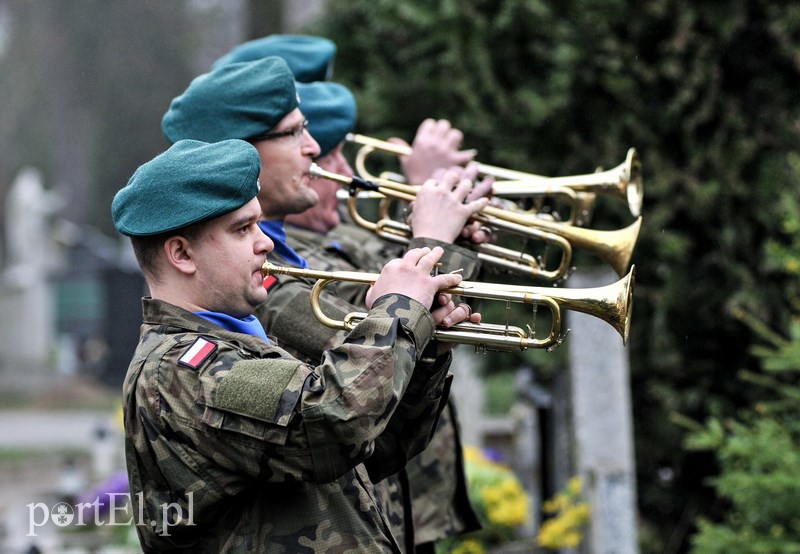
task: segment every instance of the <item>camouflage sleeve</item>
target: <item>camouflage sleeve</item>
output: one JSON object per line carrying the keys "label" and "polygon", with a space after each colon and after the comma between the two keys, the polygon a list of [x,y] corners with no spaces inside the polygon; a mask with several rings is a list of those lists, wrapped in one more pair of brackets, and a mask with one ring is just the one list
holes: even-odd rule
{"label": "camouflage sleeve", "polygon": [[447,537],[480,529],[481,525],[469,499],[460,435],[460,426],[453,400],[450,399],[446,408],[442,413],[431,442],[421,454],[410,460],[405,469],[407,474],[411,498],[415,539],[417,544],[434,541]]}
{"label": "camouflage sleeve", "polygon": [[402,401],[393,415],[384,432],[375,443],[374,453],[365,463],[372,481],[377,482],[401,470],[409,460],[424,451],[429,443],[437,426],[440,415],[447,403],[453,375],[447,372],[453,357],[449,354],[436,359],[434,364],[418,364],[413,375]]}
{"label": "camouflage sleeve", "polygon": [[[326,352],[322,366],[328,371],[321,371],[305,384],[305,392],[315,391],[320,387],[328,388],[326,380],[333,378],[344,383],[352,383],[353,392],[346,388],[333,387],[345,392],[332,399],[320,395],[318,404],[307,396],[301,413],[305,421],[316,475],[333,479],[345,471],[354,462],[362,462],[373,454],[376,442],[392,422],[390,432],[402,423],[393,416],[399,405],[404,407],[402,415],[412,418],[421,418],[432,411],[422,405],[415,410],[407,408],[407,402],[401,402],[411,381],[415,366],[433,332],[433,320],[427,308],[415,301],[400,295],[386,295],[377,300],[370,311],[370,316],[355,327],[344,343]],[[429,392],[429,402],[437,407],[444,388],[438,383],[444,379],[447,367],[442,366],[419,378],[426,384],[414,383],[413,397],[421,396],[419,388],[426,389],[427,383],[434,383]],[[422,428],[422,440],[417,440],[412,446],[427,442],[427,427]],[[359,367],[369,359],[371,371],[359,371]],[[405,421],[412,433],[420,434],[420,429],[413,429],[414,421]],[[411,326],[408,322],[416,320],[428,324]],[[382,347],[384,351],[378,354],[375,347]],[[404,448],[408,441],[399,446]]]}
{"label": "camouflage sleeve", "polygon": [[[377,438],[372,463],[399,469],[407,458],[415,455],[425,447],[429,433],[425,430],[436,425],[438,414],[438,405],[431,400],[447,394],[444,381],[449,365],[449,355],[437,360],[435,366],[420,363],[412,378],[407,390],[382,434]],[[310,308],[310,283],[304,280],[282,276],[279,285],[270,289],[268,301],[258,308],[257,313],[268,333],[277,337],[281,345],[300,359],[315,364],[321,360],[325,351],[342,342],[347,334],[341,331],[335,331],[319,323]],[[330,317],[341,319],[345,314],[359,309],[340,300],[338,296],[323,293],[320,298],[323,310]]]}
{"label": "camouflage sleeve", "polygon": [[[402,246],[384,241],[373,232],[359,227],[351,223],[343,222],[329,232],[324,242],[330,244],[336,244],[335,255],[331,252],[323,252],[318,249],[309,248],[307,252],[298,251],[306,258],[311,267],[322,269],[338,261],[341,267],[332,269],[354,270],[375,273],[379,273],[388,259],[399,257],[402,253]],[[345,282],[329,285],[329,290],[338,297],[352,304],[359,306],[363,305],[368,287],[362,284]]]}
{"label": "camouflage sleeve", "polygon": [[362,306],[366,303],[366,294],[369,287],[363,284],[346,282],[333,284],[330,292],[338,298],[350,304]]}
{"label": "camouflage sleeve", "polygon": [[[374,453],[375,443],[391,422],[393,427],[402,424],[393,417],[412,378],[417,359],[430,339],[434,323],[427,309],[415,301],[401,295],[387,295],[377,300],[368,317],[353,329],[342,344],[326,352],[322,363],[313,369],[291,358],[242,359],[237,348],[221,348],[214,361],[200,371],[200,390],[193,395],[176,384],[164,392],[173,392],[161,403],[173,406],[183,403],[187,411],[200,409],[196,416],[175,418],[176,428],[170,434],[190,436],[197,450],[234,474],[244,473],[253,477],[278,482],[298,479],[329,483]],[[429,391],[431,403],[437,404],[443,388],[440,384],[446,367],[428,373],[426,380],[434,384]],[[405,417],[420,418],[432,411],[422,405],[415,411],[403,407]],[[422,426],[422,433],[428,435],[427,426]]]}
{"label": "camouflage sleeve", "polygon": [[380,271],[386,260],[400,256],[403,250],[402,245],[391,243],[381,238],[373,231],[364,229],[353,223],[347,221],[344,221],[328,233],[328,238],[340,244],[343,251],[347,253],[353,265],[361,270],[373,272]]}

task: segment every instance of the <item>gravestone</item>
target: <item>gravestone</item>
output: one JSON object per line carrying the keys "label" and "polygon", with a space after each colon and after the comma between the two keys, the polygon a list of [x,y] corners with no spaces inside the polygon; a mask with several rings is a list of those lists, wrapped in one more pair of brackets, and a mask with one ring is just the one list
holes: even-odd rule
{"label": "gravestone", "polygon": [[41,173],[31,168],[24,168],[19,173],[10,188],[6,201],[5,226],[5,265],[0,277],[0,313],[6,323],[0,327],[0,365],[10,376],[29,377],[46,368],[52,358],[53,330],[54,313],[52,291],[48,278],[54,264],[56,249],[50,237],[51,228],[49,218],[59,209],[61,202],[55,194],[44,189]]}
{"label": "gravestone", "polygon": [[[635,473],[628,354],[620,336],[610,325],[591,315],[571,311],[565,316],[571,331],[566,341],[569,349],[572,445],[574,473],[583,477],[584,492],[591,505],[590,527],[585,540],[586,551],[595,554],[632,554],[637,552]],[[617,281],[618,277],[612,271],[581,271],[570,278],[569,285],[576,288],[601,287]]]}

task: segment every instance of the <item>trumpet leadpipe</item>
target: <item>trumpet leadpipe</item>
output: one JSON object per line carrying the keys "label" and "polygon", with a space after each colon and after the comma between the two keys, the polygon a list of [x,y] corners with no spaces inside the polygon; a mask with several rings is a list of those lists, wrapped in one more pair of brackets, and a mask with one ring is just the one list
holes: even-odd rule
{"label": "trumpet leadpipe", "polygon": [[348,187],[356,191],[367,191],[386,195],[385,192],[391,192],[392,197],[402,200],[410,202],[414,200],[416,196],[416,187],[400,183],[383,180],[376,182],[371,181],[355,176],[350,177],[325,170],[315,163],[311,163],[309,173],[314,177],[327,179]]}

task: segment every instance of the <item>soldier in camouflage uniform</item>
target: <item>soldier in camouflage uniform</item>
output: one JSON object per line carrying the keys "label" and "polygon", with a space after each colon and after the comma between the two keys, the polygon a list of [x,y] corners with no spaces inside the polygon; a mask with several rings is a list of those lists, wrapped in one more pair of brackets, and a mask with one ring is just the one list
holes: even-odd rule
{"label": "soldier in camouflage uniform", "polygon": [[[305,130],[306,124],[302,113],[298,108],[298,100],[291,74],[283,61],[273,57],[249,63],[234,63],[214,70],[193,80],[185,92],[173,100],[162,121],[162,129],[166,138],[172,142],[190,137],[211,142],[230,137],[248,139],[257,149],[265,169],[261,176],[262,188],[259,197],[264,218],[259,224],[276,245],[271,255],[294,266],[306,263],[286,242],[282,219],[289,213],[302,211],[318,199],[309,186],[309,164],[319,153],[319,146]],[[302,297],[288,307],[293,312],[306,308],[310,285],[306,284]],[[394,465],[396,470],[405,463],[407,457],[400,451]],[[455,209],[460,210],[474,210],[480,207],[463,204],[459,198]],[[312,332],[304,333],[304,340],[311,342],[321,338]],[[380,480],[382,468],[377,465],[372,476]],[[480,320],[480,314],[472,314],[468,319],[474,323]],[[456,322],[445,317],[440,324],[447,326]],[[386,505],[386,499],[379,499],[380,505]]]}
{"label": "soldier in camouflage uniform", "polygon": [[[451,400],[443,412],[429,446],[423,453],[411,460],[404,470],[376,484],[380,499],[397,537],[405,535],[406,551],[430,552],[436,540],[481,528],[468,497],[455,407]],[[282,57],[294,73],[305,116],[310,120],[309,127],[321,150],[317,163],[329,171],[352,176],[352,169],[343,155],[343,137],[354,127],[356,116],[355,100],[346,88],[334,83],[314,83],[330,78],[336,49],[332,42],[322,37],[287,35],[270,35],[238,46],[214,63],[214,67],[276,55]],[[293,259],[276,258],[279,264],[308,266],[325,271],[340,270],[378,272],[386,260],[399,255],[402,249],[347,221],[340,221],[337,195],[339,184],[317,178],[311,184],[319,198],[316,205],[302,213],[285,215],[286,240],[299,257]],[[308,301],[310,283],[289,277],[270,278],[271,297],[258,313],[269,332],[279,338],[284,346],[297,357],[315,363],[323,350],[336,344],[342,337],[318,322],[310,309]],[[434,169],[465,164],[473,159],[476,152],[459,150],[463,136],[446,121],[428,119],[421,124],[414,140],[412,157],[402,158],[403,171],[411,183],[423,183]],[[332,317],[340,317],[363,304],[365,286],[347,283],[332,283],[321,298],[324,312]],[[466,279],[478,274],[478,262],[473,252],[430,239],[414,238],[411,245],[442,245],[446,250],[441,271],[461,269]]]}
{"label": "soldier in camouflage uniform", "polygon": [[[262,208],[256,198],[263,166],[255,147],[242,140],[225,140],[212,144],[180,139],[164,153],[139,168],[111,204],[115,229],[130,238],[152,296],[144,298],[141,338],[125,378],[123,403],[126,438],[126,458],[136,527],[144,552],[288,552],[401,552],[376,501],[370,474],[395,471],[425,446],[447,390],[448,347],[430,340],[435,324],[468,318],[468,311],[437,291],[460,283],[459,275],[430,276],[442,250],[416,249],[387,265],[368,295],[369,315],[335,348],[325,353],[318,367],[307,366],[270,342],[252,311],[267,296],[260,269],[273,244],[257,227]],[[435,298],[444,297],[441,307],[428,311]]]}
{"label": "soldier in camouflage uniform", "polygon": [[[435,540],[479,529],[480,524],[468,497],[455,405],[451,398],[440,417],[430,444],[422,453],[410,460],[403,471],[376,484],[388,501],[385,509],[394,525],[396,535],[406,534],[408,552],[433,552]],[[351,223],[339,223],[337,193],[339,184],[317,178],[313,184],[321,201],[303,213],[286,216],[287,240],[312,268],[329,271],[377,271],[397,249],[365,230]],[[351,176],[352,169],[342,154],[343,140],[355,123],[355,101],[346,89],[334,83],[315,83],[311,85],[297,84],[304,112],[310,121],[309,130],[320,145],[321,153],[315,162],[328,171]],[[323,349],[337,343],[342,338],[317,322],[307,307],[303,309],[303,290],[291,285],[297,280],[285,279],[274,285],[269,300],[255,312],[269,331],[295,347],[292,351],[302,359],[317,360]],[[450,131],[445,122],[428,120],[420,126],[414,150],[430,157],[431,161],[408,160],[412,179],[421,179],[426,168],[448,157],[425,146],[432,143],[446,145],[443,135]],[[480,266],[474,252],[444,242],[415,237],[410,246],[441,246],[446,249],[442,270],[462,269],[466,279],[476,275]],[[350,308],[348,304],[362,305],[364,286],[336,284],[330,286],[335,293],[324,312],[339,317]],[[346,301],[342,308],[340,300]]]}
{"label": "soldier in camouflage uniform", "polygon": [[[304,129],[307,124],[297,104],[296,88],[288,71],[273,56],[252,62],[223,65],[192,81],[184,93],[173,100],[162,121],[164,136],[171,141],[189,138],[212,142],[227,138],[247,139],[256,146],[266,170],[262,176],[262,190],[259,196],[265,221],[258,222],[262,229],[276,244],[269,258],[282,264],[308,268],[307,262],[288,243],[283,219],[289,214],[302,212],[320,200],[308,183],[308,166],[311,160],[319,155],[319,146]],[[312,358],[307,353],[320,351],[332,345],[333,333],[319,323],[310,311],[308,300],[312,283],[294,278],[270,276],[265,283],[271,286],[279,284],[281,300],[272,305],[289,317],[271,320],[269,331],[285,349],[314,364],[319,363],[318,353]],[[471,184],[451,174],[446,183],[431,183],[426,189],[440,204],[426,212],[423,203],[414,215],[427,214],[428,229],[437,232],[446,227],[459,231],[470,214],[482,208],[487,202],[483,198],[464,203]],[[333,315],[362,309],[329,292],[322,295],[326,312]],[[397,514],[403,511],[390,496],[397,497],[396,490],[378,493],[381,506],[398,508],[391,513]],[[452,265],[444,258],[442,270],[463,268],[464,264],[455,259]],[[392,522],[401,526],[394,529],[402,529],[402,519],[391,516]],[[474,313],[472,321],[479,321],[479,315]],[[330,312],[330,307],[338,308],[340,312]],[[443,222],[441,213],[449,214]],[[453,225],[461,217],[461,224]]]}

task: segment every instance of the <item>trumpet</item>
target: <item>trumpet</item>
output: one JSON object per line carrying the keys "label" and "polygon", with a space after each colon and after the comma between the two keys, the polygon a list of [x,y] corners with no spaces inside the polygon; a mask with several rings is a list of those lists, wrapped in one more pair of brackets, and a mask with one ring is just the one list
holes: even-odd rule
{"label": "trumpet", "polygon": [[[606,231],[586,229],[544,219],[534,215],[487,206],[471,218],[494,229],[498,229],[530,239],[537,239],[556,246],[563,251],[557,268],[548,269],[535,257],[520,251],[512,250],[491,244],[477,244],[472,246],[481,259],[489,263],[535,277],[553,281],[565,278],[571,266],[573,245],[591,253],[606,262],[621,276],[625,274],[637,240],[642,220],[641,216],[629,226],[618,230]],[[407,243],[411,234],[410,226],[385,218],[377,222],[368,221],[358,213],[356,199],[357,190],[366,190],[407,202],[415,201],[417,187],[384,179],[374,181],[329,172],[312,163],[310,169],[311,175],[331,180],[350,187],[352,193],[348,203],[349,212],[355,223],[395,242]]]}
{"label": "trumpet", "polygon": [[[440,291],[469,298],[485,299],[533,305],[535,316],[537,306],[544,306],[552,312],[551,332],[544,338],[535,338],[535,321],[525,329],[509,325],[508,320],[503,324],[486,324],[460,323],[448,328],[436,328],[433,335],[434,339],[444,342],[473,345],[477,351],[523,351],[529,348],[544,348],[550,350],[561,344],[563,338],[561,313],[563,309],[578,311],[599,318],[613,327],[622,336],[623,344],[627,345],[630,329],[635,267],[633,265],[627,275],[615,283],[600,287],[575,289],[535,287],[463,281],[457,286]],[[340,320],[335,320],[324,314],[320,306],[320,296],[325,286],[335,282],[346,282],[370,285],[378,279],[379,274],[362,272],[340,271],[331,272],[280,266],[265,262],[262,267],[264,277],[271,275],[285,275],[316,280],[311,292],[311,307],[316,318],[323,324],[334,329],[349,331],[368,314],[353,311]]]}
{"label": "trumpet", "polygon": [[[493,185],[492,193],[499,197],[515,198],[537,196],[568,195],[564,188],[580,194],[575,199],[576,205],[572,213],[579,213],[582,207],[591,202],[585,195],[601,193],[620,197],[626,201],[631,215],[637,218],[641,213],[643,198],[643,185],[641,161],[635,148],[629,148],[625,161],[611,169],[588,174],[557,177],[549,177],[478,163],[478,171],[480,175],[491,176],[500,180]],[[372,180],[384,178],[384,175],[374,176],[367,169],[367,158],[376,151],[399,156],[408,156],[414,151],[411,147],[392,143],[363,135],[350,133],[345,139],[361,146],[356,155],[355,163],[357,171],[362,178]]]}
{"label": "trumpet", "polygon": [[498,182],[493,185],[493,193],[498,196],[510,198],[517,197],[527,197],[539,194],[547,194],[551,190],[558,190],[562,187],[566,187],[576,192],[608,194],[621,197],[625,200],[632,216],[636,217],[640,215],[643,202],[643,183],[641,161],[635,148],[630,148],[627,153],[625,161],[612,169],[581,175],[554,177],[543,177],[531,174],[518,179]]}

